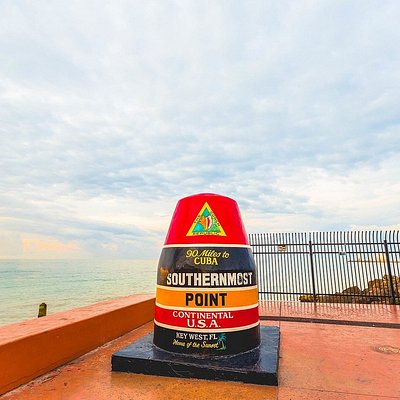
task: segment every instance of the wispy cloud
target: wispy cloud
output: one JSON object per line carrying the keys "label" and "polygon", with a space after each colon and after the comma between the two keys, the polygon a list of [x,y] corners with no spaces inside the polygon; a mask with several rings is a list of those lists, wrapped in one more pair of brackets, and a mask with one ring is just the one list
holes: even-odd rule
{"label": "wispy cloud", "polygon": [[76,243],[82,256],[157,257],[176,201],[187,194],[210,191],[231,196],[239,201],[249,231],[322,230],[398,226],[399,212],[396,204],[400,190],[396,177],[399,171],[400,73],[400,30],[397,18],[400,8],[397,1],[373,2],[300,1],[294,2],[123,2],[36,2],[4,2],[0,19],[0,180],[1,256],[21,256],[23,240],[40,240],[67,246]]}

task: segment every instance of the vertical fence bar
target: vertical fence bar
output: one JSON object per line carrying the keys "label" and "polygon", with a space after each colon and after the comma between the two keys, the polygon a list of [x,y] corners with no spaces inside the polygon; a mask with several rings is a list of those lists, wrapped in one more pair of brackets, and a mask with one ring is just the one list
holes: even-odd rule
{"label": "vertical fence bar", "polygon": [[256,263],[258,276],[259,297],[263,299],[265,298],[265,289],[266,281],[264,278],[264,271],[267,267],[267,265],[263,259],[264,255],[262,250],[260,246],[261,240],[259,240],[260,234],[251,234],[253,250]]}
{"label": "vertical fence bar", "polygon": [[258,254],[256,253],[257,249],[257,248],[255,245],[255,238],[256,234],[248,234],[250,246],[251,246],[254,260],[255,261],[256,269],[256,274],[258,281],[258,287],[260,290],[260,283],[259,279],[260,275],[259,269]]}
{"label": "vertical fence bar", "polygon": [[295,234],[296,242],[296,247],[297,251],[296,258],[296,264],[299,269],[300,269],[301,279],[301,286],[299,291],[302,295],[306,295],[307,289],[307,281],[308,283],[307,275],[307,271],[305,267],[304,269],[304,257],[302,253],[303,253],[303,242],[304,242],[302,233],[297,233]]}
{"label": "vertical fence bar", "polygon": [[[383,236],[382,231],[378,232],[374,236],[374,232],[369,231],[368,234],[368,239],[367,241],[372,249],[372,254],[367,258],[369,259],[368,263],[372,265],[373,269],[373,279],[372,279],[375,283],[372,284],[372,286],[378,294],[378,299],[380,296],[380,301],[386,301],[386,298],[389,298],[388,294],[385,292],[384,287],[380,279],[382,276],[384,271],[382,271],[382,256]],[[385,264],[383,264],[383,265],[385,269]]]}
{"label": "vertical fence bar", "polygon": [[[340,267],[342,278],[344,275],[344,279],[342,279],[342,284],[344,289],[348,288],[349,287],[354,286],[354,281],[353,279],[353,284],[350,283],[352,283],[350,278],[349,278],[352,273],[355,269],[350,267],[346,260],[347,260],[347,256],[346,252],[346,248],[343,255],[343,243],[345,243],[345,239],[343,237],[343,232],[340,232],[340,234],[337,239],[339,244],[338,246],[339,252]],[[345,301],[347,302],[348,301],[345,296]],[[345,261],[343,261],[343,257],[345,257]]]}
{"label": "vertical fence bar", "polygon": [[281,250],[283,251],[282,257],[284,266],[283,273],[284,271],[285,291],[289,292],[291,287],[293,287],[292,282],[292,277],[290,273],[290,270],[289,259],[287,251],[288,247],[287,246],[288,240],[288,236],[287,232],[282,234],[282,239],[280,239],[280,245],[283,245],[285,250]]}
{"label": "vertical fence bar", "polygon": [[[301,272],[299,267],[296,263],[295,253],[298,251],[295,244],[296,242],[294,233],[291,233],[290,236],[289,242],[291,247],[287,246],[290,251],[289,259],[290,265],[290,269],[294,283],[295,288],[294,292],[298,293],[301,291],[302,287],[300,283],[300,278]],[[293,295],[291,299],[292,301],[294,296],[296,296],[297,295]]]}
{"label": "vertical fence bar", "polygon": [[260,280],[263,281],[261,286],[262,296],[263,300],[268,300],[268,287],[270,287],[272,274],[271,271],[272,267],[269,259],[268,261],[267,247],[267,243],[266,234],[259,233],[261,234],[257,234],[257,246],[259,254],[259,262],[262,264],[262,268],[260,270]]}
{"label": "vertical fence bar", "polygon": [[[284,273],[286,265],[285,266],[285,261],[281,256],[279,253],[279,246],[282,242],[281,235],[283,234],[279,233],[278,232],[275,236],[274,256],[279,270],[280,292],[286,292],[287,290],[287,283],[285,279],[285,273]],[[281,296],[283,295],[279,294],[280,298],[283,297]]]}
{"label": "vertical fence bar", "polygon": [[[368,291],[368,283],[369,277],[367,267],[364,262],[359,261],[361,262],[357,264],[355,261],[353,264],[353,268],[356,272],[357,270],[356,276],[358,276],[360,285],[359,287],[363,293],[361,294],[361,298],[364,296],[365,299],[365,292]],[[353,249],[353,246],[350,248]]]}
{"label": "vertical fence bar", "polygon": [[332,249],[335,245],[335,232],[320,233],[321,241],[321,245],[322,257],[323,261],[320,266],[321,270],[320,274],[324,274],[324,283],[325,281],[324,290],[324,294],[328,295],[336,290],[337,285],[332,286],[332,280],[336,281],[334,272],[338,268],[334,268],[337,264],[334,259],[334,254],[332,253]]}
{"label": "vertical fence bar", "polygon": [[[346,273],[345,272],[346,280],[346,286],[350,288],[355,286],[358,287],[358,277],[360,273],[361,270],[355,265],[357,264],[353,264],[351,268],[347,268],[345,269]],[[348,295],[354,295],[350,297],[351,300],[351,298],[355,299],[354,294],[355,296],[354,290],[352,293],[348,293]],[[358,293],[355,295],[359,295]]]}
{"label": "vertical fence bar", "polygon": [[271,245],[270,250],[271,254],[270,257],[274,258],[275,272],[275,277],[274,284],[275,292],[274,299],[278,299],[281,300],[281,296],[282,296],[279,292],[283,291],[282,288],[281,267],[281,263],[279,262],[279,258],[277,252],[277,233],[274,233],[270,235],[271,241]]}
{"label": "vertical fence bar", "polygon": [[271,254],[271,233],[266,233],[268,234],[263,234],[262,238],[264,244],[263,249],[265,261],[268,265],[268,271],[267,275],[269,278],[269,293],[266,298],[268,299],[266,300],[275,300],[275,294],[272,293],[275,292],[275,266],[274,261]]}
{"label": "vertical fence bar", "polygon": [[366,284],[368,288],[368,294],[372,303],[377,303],[382,302],[385,298],[385,294],[382,290],[382,287],[379,279],[382,275],[382,271],[378,266],[378,261],[380,258],[379,252],[380,253],[383,245],[381,232],[377,231],[371,232],[364,232],[365,241],[366,243],[362,257],[364,261],[364,265],[368,270],[368,280]]}
{"label": "vertical fence bar", "polygon": [[315,275],[313,257],[313,252],[312,241],[310,237],[309,244],[309,254],[310,260],[311,276],[312,280],[313,298],[314,302],[316,302],[316,296],[315,279]]}
{"label": "vertical fence bar", "polygon": [[399,244],[400,244],[399,235],[399,231],[394,232],[390,239],[390,246],[392,249],[392,264],[393,277],[395,288],[396,304],[400,304],[400,261],[399,257],[400,253],[400,249]]}
{"label": "vertical fence bar", "polygon": [[[343,279],[343,270],[340,266],[340,264],[336,258],[335,248],[337,241],[337,232],[330,232],[325,234],[325,242],[327,242],[327,247],[324,246],[325,256],[327,261],[326,263],[329,268],[329,272],[330,281],[328,285],[328,291],[333,294],[339,292],[342,285]],[[337,298],[341,299],[340,294]]]}
{"label": "vertical fence bar", "polygon": [[268,235],[264,234],[259,236],[260,241],[259,242],[259,246],[262,242],[263,245],[258,248],[262,251],[263,269],[263,275],[264,283],[263,287],[264,295],[264,299],[269,300],[270,295],[267,293],[272,291],[271,279],[273,275],[273,265],[268,254],[269,249],[268,246],[268,238],[267,240]]}
{"label": "vertical fence bar", "polygon": [[[273,242],[274,246],[272,250],[274,254],[274,260],[277,268],[277,272],[276,276],[278,280],[277,282],[277,286],[275,287],[281,287],[279,288],[285,287],[285,283],[282,277],[282,263],[279,262],[278,246],[279,238],[279,233],[274,233],[273,236]],[[282,295],[278,293],[279,299],[280,299]],[[278,290],[278,292],[283,292],[285,291],[283,290]]]}
{"label": "vertical fence bar", "polygon": [[[372,254],[376,255],[376,250],[370,250],[373,249],[373,243],[379,240],[376,235],[372,234],[372,238],[370,233],[367,237],[367,232],[365,232],[364,237],[366,244],[366,250],[364,249],[361,257],[363,261],[362,264],[365,269],[367,269],[368,279],[367,284],[370,297],[377,297],[377,291],[380,295],[380,290],[376,288],[376,283],[375,285],[372,281],[376,280],[375,276],[374,263]],[[370,287],[370,282],[372,282]]]}
{"label": "vertical fence bar", "polygon": [[321,232],[314,232],[312,235],[312,247],[313,267],[314,271],[315,293],[315,300],[316,302],[318,297],[323,291],[323,268],[325,261],[321,261],[321,257],[323,257],[323,246],[320,244],[323,243],[323,239],[321,237]]}
{"label": "vertical fence bar", "polygon": [[313,257],[315,271],[317,271],[316,278],[316,295],[325,295],[327,292],[327,275],[330,269],[329,262],[327,256],[325,243],[327,242],[325,234],[322,232],[317,233],[313,236],[317,238],[314,242],[313,255],[316,257]]}
{"label": "vertical fence bar", "polygon": [[386,263],[387,271],[389,276],[390,290],[390,304],[395,304],[395,298],[393,280],[391,269],[387,240],[386,239],[384,240],[384,244],[386,259]]}
{"label": "vertical fence bar", "polygon": [[356,232],[347,231],[343,234],[342,238],[343,238],[342,242],[347,244],[345,245],[346,259],[346,264],[345,269],[347,274],[352,270],[359,272],[364,270],[357,261],[357,249],[355,246],[357,239]]}

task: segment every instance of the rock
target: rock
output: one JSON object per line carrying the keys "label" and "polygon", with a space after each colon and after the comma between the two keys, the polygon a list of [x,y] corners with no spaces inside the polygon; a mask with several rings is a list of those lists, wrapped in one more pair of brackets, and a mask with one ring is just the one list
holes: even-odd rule
{"label": "rock", "polygon": [[[309,294],[305,295],[303,295],[299,296],[299,300],[302,302],[314,302],[314,296]],[[315,296],[315,301],[317,302],[319,301],[318,297],[320,296]]]}
{"label": "rock", "polygon": [[385,285],[385,281],[384,283],[383,279],[375,279],[373,280],[368,282],[368,289],[370,290],[374,290],[383,288]]}
{"label": "rock", "polygon": [[[316,297],[315,301],[321,303],[344,303],[367,304],[392,304],[390,280],[389,275],[385,275],[380,279],[375,279],[368,282],[367,288],[361,290],[358,286],[354,286],[344,289],[341,293],[337,292],[331,295],[317,296]],[[400,304],[400,277],[393,275],[392,277],[392,281],[395,298],[394,304]],[[314,302],[314,296],[310,294],[299,296],[300,302]]]}
{"label": "rock", "polygon": [[361,289],[356,286],[352,286],[352,287],[346,289],[342,291],[342,294],[361,294]]}
{"label": "rock", "polygon": [[[400,277],[396,276],[392,276],[392,279],[393,289],[395,293],[395,295],[399,296],[400,294]],[[383,280],[388,287],[390,287],[390,280],[389,275],[384,275]]]}
{"label": "rock", "polygon": [[319,300],[319,302],[328,303],[352,303],[353,301],[353,296],[343,296],[342,293],[334,293],[336,294],[326,296],[322,296]]}

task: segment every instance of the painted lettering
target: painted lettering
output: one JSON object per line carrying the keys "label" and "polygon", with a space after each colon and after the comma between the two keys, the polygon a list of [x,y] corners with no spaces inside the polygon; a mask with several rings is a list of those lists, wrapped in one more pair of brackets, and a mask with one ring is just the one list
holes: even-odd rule
{"label": "painted lettering", "polygon": [[225,302],[227,293],[194,293],[189,292],[185,294],[185,302],[186,306],[194,305],[199,307],[204,306],[225,306]]}

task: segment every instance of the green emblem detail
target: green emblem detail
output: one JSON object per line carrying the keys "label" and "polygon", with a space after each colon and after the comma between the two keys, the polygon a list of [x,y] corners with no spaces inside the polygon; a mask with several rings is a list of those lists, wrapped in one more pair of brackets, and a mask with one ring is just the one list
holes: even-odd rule
{"label": "green emblem detail", "polygon": [[206,201],[198,214],[193,223],[186,236],[209,235],[226,236],[225,232],[211,208]]}
{"label": "green emblem detail", "polygon": [[226,339],[226,335],[225,333],[221,333],[218,337],[218,344],[220,347],[216,350],[226,350],[226,346],[225,343]]}

